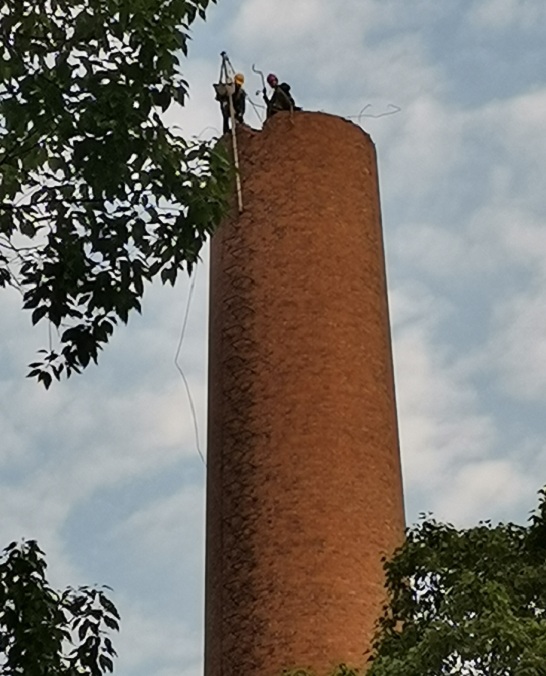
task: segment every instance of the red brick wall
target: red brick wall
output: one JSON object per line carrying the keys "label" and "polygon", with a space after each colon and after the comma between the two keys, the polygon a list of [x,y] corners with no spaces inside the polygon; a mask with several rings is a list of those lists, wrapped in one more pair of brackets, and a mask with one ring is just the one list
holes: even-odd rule
{"label": "red brick wall", "polygon": [[360,666],[383,599],[381,557],[401,541],[404,521],[375,149],[371,140],[357,125],[323,113],[296,113],[291,121],[286,113],[274,117],[261,133],[240,129],[239,138],[243,183],[244,213],[226,220],[213,238],[211,272],[206,603],[206,676],[279,676],[284,668],[311,667],[320,675],[341,661]]}

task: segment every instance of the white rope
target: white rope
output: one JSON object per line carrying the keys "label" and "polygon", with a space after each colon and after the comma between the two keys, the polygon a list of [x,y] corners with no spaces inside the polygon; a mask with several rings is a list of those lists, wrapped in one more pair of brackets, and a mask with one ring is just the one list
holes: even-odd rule
{"label": "white rope", "polygon": [[[235,119],[235,112],[233,102],[233,89],[227,88],[230,111],[230,121],[232,141],[236,183],[237,199],[239,213],[242,213],[243,209],[242,188],[239,159]],[[229,77],[228,66],[234,74],[234,69],[225,51],[221,53],[222,61],[220,81],[224,75],[227,82]]]}

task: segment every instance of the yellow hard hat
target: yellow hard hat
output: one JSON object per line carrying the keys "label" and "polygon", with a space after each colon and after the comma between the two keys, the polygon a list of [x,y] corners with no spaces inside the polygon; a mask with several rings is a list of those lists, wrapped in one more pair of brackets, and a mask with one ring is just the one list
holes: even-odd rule
{"label": "yellow hard hat", "polygon": [[234,81],[236,84],[243,85],[245,80],[244,75],[241,73],[236,73],[234,77]]}

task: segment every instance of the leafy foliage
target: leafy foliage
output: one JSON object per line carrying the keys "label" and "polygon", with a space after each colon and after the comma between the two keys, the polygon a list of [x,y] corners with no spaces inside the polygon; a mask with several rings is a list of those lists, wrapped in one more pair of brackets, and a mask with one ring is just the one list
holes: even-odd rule
{"label": "leafy foliage", "polygon": [[84,587],[76,590],[69,588],[62,593],[54,591],[48,584],[45,576],[46,566],[43,553],[35,541],[28,541],[20,545],[13,543],[4,550],[0,559],[0,673],[4,676],[100,676],[113,670],[113,659],[116,653],[108,636],[108,630],[118,630],[119,615],[114,605],[100,589]]}
{"label": "leafy foliage", "polygon": [[369,676],[537,676],[546,675],[546,493],[542,490],[538,509],[525,527],[511,523],[494,526],[487,522],[466,530],[458,530],[452,526],[429,519],[410,529],[405,543],[386,565],[389,604],[380,622],[375,645],[375,655],[368,672]]}
{"label": "leafy foliage", "polygon": [[178,63],[187,55],[190,25],[199,16],[203,18],[211,0],[4,0],[0,13],[0,286],[12,285],[23,293],[23,306],[32,312],[32,322],[48,321],[58,329],[57,349],[42,350],[42,358],[33,364],[30,374],[48,387],[52,380],[85,368],[111,336],[117,321],[127,322],[130,311],[140,311],[145,282],[157,277],[173,285],[180,269],[192,270],[201,248],[226,209],[230,175],[226,156],[206,142],[189,142],[163,122],[162,114],[172,105],[183,105],[189,92]]}

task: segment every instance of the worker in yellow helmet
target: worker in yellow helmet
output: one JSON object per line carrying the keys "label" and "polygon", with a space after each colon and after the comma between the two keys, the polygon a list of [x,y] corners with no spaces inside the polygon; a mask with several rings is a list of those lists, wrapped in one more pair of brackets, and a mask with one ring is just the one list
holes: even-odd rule
{"label": "worker in yellow helmet", "polygon": [[230,96],[232,101],[234,113],[235,121],[243,124],[246,105],[246,93],[243,87],[245,79],[243,73],[236,73],[232,82],[228,82],[224,87],[215,86],[217,99],[220,103],[223,120],[223,132],[224,134],[230,131],[230,126],[229,122],[231,113],[230,108]]}

